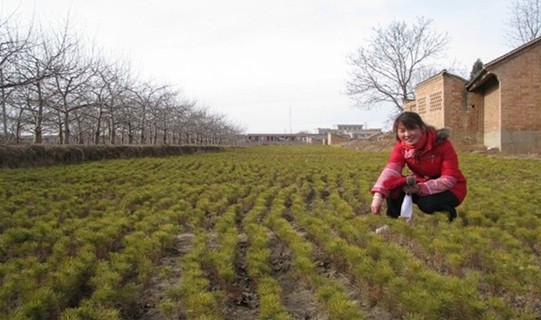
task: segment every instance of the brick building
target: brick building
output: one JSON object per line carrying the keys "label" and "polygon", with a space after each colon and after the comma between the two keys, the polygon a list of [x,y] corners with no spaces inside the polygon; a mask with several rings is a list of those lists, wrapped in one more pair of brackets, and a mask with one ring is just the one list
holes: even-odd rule
{"label": "brick building", "polygon": [[448,127],[452,129],[453,136],[469,144],[481,144],[487,147],[495,147],[504,152],[541,152],[541,37],[517,48],[502,56],[488,63],[469,81],[444,70],[438,74],[418,84],[415,89],[416,100],[404,102],[404,109],[418,112],[426,122],[437,127]]}

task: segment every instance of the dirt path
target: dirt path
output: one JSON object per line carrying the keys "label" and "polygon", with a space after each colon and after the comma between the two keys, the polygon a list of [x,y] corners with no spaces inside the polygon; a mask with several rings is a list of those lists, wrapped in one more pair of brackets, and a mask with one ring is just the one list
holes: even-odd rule
{"label": "dirt path", "polygon": [[191,242],[194,236],[192,232],[176,235],[173,247],[168,251],[166,256],[162,258],[156,270],[166,270],[168,271],[157,272],[152,276],[148,285],[143,295],[144,299],[141,303],[137,319],[144,320],[169,320],[159,310],[158,305],[165,297],[165,293],[179,283],[182,278],[182,272],[179,263],[180,257],[192,250]]}
{"label": "dirt path", "polygon": [[[159,304],[165,297],[166,292],[182,281],[182,273],[179,263],[181,256],[189,252],[192,248],[190,243],[194,235],[190,233],[177,235],[173,248],[161,259],[157,270],[163,270],[157,272],[151,279],[143,295],[145,299],[141,302],[136,319],[143,320],[168,320],[159,310]],[[328,320],[323,316],[319,315],[318,304],[311,290],[298,284],[291,269],[291,254],[287,248],[273,239],[271,245],[271,267],[273,276],[279,281],[283,290],[285,307],[294,319],[313,320]],[[252,279],[248,275],[245,255],[248,245],[247,236],[241,233],[238,244],[239,258],[236,266],[237,277],[227,294],[227,300],[221,308],[225,319],[244,320],[252,320],[257,318],[259,304]],[[211,287],[218,286],[212,283]]]}
{"label": "dirt path", "polygon": [[[312,320],[329,320],[316,297],[314,291],[296,279],[297,276],[291,266],[292,260],[292,254],[286,245],[278,240],[270,232],[271,266],[271,274],[281,284],[284,300],[284,305],[293,319]],[[183,255],[189,253],[192,249],[191,242],[194,236],[192,233],[184,233],[176,236],[174,245],[161,260],[143,295],[144,299],[141,303],[133,319],[142,320],[169,320],[159,309],[160,302],[164,300],[166,292],[182,282],[182,271],[179,263]],[[237,277],[225,294],[226,300],[221,308],[225,319],[238,320],[252,320],[257,318],[259,304],[254,283],[247,271],[246,253],[249,244],[246,234],[240,234],[238,240],[238,254],[239,258],[235,266]],[[351,278],[335,267],[327,255],[321,249],[316,247],[313,258],[316,264],[318,273],[339,283],[351,299],[359,301],[360,306],[368,316],[368,319],[389,320],[393,318],[387,312],[369,304],[365,290],[354,284]],[[211,283],[211,288],[219,288],[217,283]]]}

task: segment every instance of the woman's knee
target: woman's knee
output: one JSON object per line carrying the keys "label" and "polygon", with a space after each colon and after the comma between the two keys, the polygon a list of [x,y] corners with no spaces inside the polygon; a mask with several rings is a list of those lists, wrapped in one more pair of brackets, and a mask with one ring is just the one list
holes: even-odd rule
{"label": "woman's knee", "polygon": [[454,195],[449,192],[448,194],[439,194],[434,196],[418,197],[416,203],[419,209],[425,213],[431,214],[437,211],[449,211],[449,207],[455,207],[458,205],[458,201]]}
{"label": "woman's knee", "polygon": [[439,204],[434,202],[427,199],[419,198],[417,202],[417,205],[420,210],[425,213],[430,214],[431,214],[438,210],[439,206]]}

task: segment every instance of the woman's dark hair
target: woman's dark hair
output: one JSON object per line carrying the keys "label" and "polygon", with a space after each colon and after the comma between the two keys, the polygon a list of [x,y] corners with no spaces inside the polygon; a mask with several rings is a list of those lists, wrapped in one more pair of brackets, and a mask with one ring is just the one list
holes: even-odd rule
{"label": "woman's dark hair", "polygon": [[397,139],[399,139],[398,136],[398,126],[399,124],[403,124],[407,129],[414,129],[419,128],[423,129],[426,126],[422,119],[417,113],[408,111],[406,111],[397,116],[397,117],[394,122],[393,127],[393,131],[395,134]]}

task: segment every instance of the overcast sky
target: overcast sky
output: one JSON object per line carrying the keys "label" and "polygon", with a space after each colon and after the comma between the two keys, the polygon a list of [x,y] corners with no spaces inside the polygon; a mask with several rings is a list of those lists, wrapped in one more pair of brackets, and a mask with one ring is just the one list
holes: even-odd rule
{"label": "overcast sky", "polygon": [[35,21],[47,28],[61,25],[68,16],[79,34],[93,41],[115,60],[120,57],[129,61],[143,79],[173,85],[187,98],[194,99],[214,113],[218,113],[252,133],[313,132],[318,128],[328,128],[338,124],[363,124],[369,128],[385,128],[392,106],[375,111],[367,112],[353,107],[350,99],[344,94],[348,71],[347,56],[363,45],[376,26],[385,26],[395,18],[412,24],[421,16],[432,19],[437,32],[447,32],[451,40],[448,55],[449,66],[455,60],[468,71],[479,57],[485,64],[511,50],[505,43],[503,22],[509,17],[510,0],[462,0],[446,1],[430,0],[275,0],[269,1],[241,0],[1,0],[0,18],[15,11],[20,21]]}

